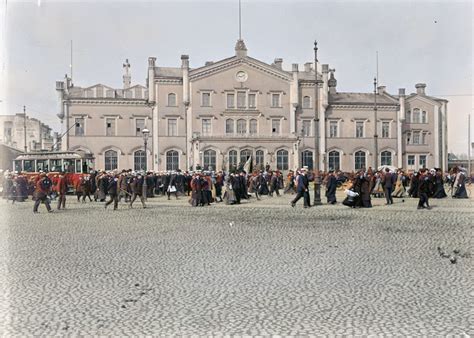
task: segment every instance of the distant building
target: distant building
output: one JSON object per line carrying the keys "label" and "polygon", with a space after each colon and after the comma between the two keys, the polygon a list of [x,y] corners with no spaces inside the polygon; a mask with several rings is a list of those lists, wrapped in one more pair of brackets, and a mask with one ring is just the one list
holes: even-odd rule
{"label": "distant building", "polygon": [[50,150],[54,143],[53,140],[52,129],[47,125],[35,118],[31,118],[27,116],[25,121],[25,114],[21,113],[18,113],[14,115],[0,115],[0,143],[17,149],[24,152],[25,148],[25,124],[26,122],[26,152],[44,150]]}
{"label": "distant building", "polygon": [[[292,64],[291,71],[283,68],[283,60],[278,58],[269,64],[248,56],[244,40],[237,40],[234,56],[191,69],[188,55],[181,55],[181,65],[177,67],[159,67],[154,57],[148,58],[148,76],[146,86],[136,85],[131,87],[130,64],[124,63],[123,89],[114,89],[101,84],[85,88],[72,86],[69,78],[56,83],[61,109],[59,116],[66,129],[73,128],[63,140],[63,150],[80,150],[95,157],[95,168],[113,169],[118,168],[143,168],[145,158],[141,132],[145,126],[151,131],[147,167],[158,171],[201,167],[227,171],[238,166],[251,156],[255,165],[261,168],[267,165],[284,171],[304,166],[313,167],[315,162],[315,134],[319,139],[319,167],[323,170],[353,171],[379,164],[406,168],[413,170],[423,166],[447,168],[447,101],[426,95],[426,84],[416,84],[416,93],[407,94],[402,87],[396,95],[389,94],[383,85],[377,88],[377,94],[338,92],[334,71],[326,64],[307,62],[300,71],[298,64]],[[378,148],[374,142],[377,137]]]}

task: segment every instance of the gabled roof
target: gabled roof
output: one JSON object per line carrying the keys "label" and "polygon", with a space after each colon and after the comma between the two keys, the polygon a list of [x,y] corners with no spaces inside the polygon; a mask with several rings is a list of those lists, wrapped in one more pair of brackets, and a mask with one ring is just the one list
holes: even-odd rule
{"label": "gabled roof", "polygon": [[115,89],[109,86],[101,84],[102,83],[99,83],[88,87],[82,88],[85,89],[90,89],[101,86],[102,87],[104,87],[111,90],[115,90]]}
{"label": "gabled roof", "polygon": [[135,88],[140,88],[144,89],[148,88],[144,86],[139,84],[135,84],[137,85],[134,85],[128,88],[122,90],[129,90]]}
{"label": "gabled roof", "polygon": [[[344,92],[340,92],[334,94],[330,93],[328,98],[329,104],[351,104],[370,105],[374,105],[374,93],[360,93]],[[396,105],[398,104],[397,100],[391,98],[387,96],[382,94],[377,94],[377,105]]]}
{"label": "gabled roof", "polygon": [[448,102],[447,100],[433,97],[425,95],[421,95],[414,93],[412,93],[406,97],[406,100],[409,101],[416,99],[419,99],[423,101],[427,101],[432,103],[435,104],[439,104],[442,102]]}
{"label": "gabled roof", "polygon": [[160,78],[182,78],[182,69],[179,67],[155,67],[155,77]]}

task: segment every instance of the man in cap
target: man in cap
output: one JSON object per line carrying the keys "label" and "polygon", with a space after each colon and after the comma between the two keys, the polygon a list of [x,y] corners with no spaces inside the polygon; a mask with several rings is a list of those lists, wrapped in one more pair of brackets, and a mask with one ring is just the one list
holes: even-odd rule
{"label": "man in cap", "polygon": [[308,208],[312,206],[310,205],[309,184],[309,180],[307,176],[307,169],[303,167],[300,171],[300,173],[297,178],[297,194],[294,200],[292,201],[291,202],[291,206],[294,207],[299,199],[302,197],[304,198],[304,208]]}
{"label": "man in cap", "polygon": [[34,213],[38,213],[38,207],[42,201],[45,205],[48,212],[52,212],[50,205],[49,199],[49,195],[51,191],[52,185],[52,183],[45,173],[41,173],[39,178],[35,186],[35,191],[34,193],[36,198],[33,210]]}

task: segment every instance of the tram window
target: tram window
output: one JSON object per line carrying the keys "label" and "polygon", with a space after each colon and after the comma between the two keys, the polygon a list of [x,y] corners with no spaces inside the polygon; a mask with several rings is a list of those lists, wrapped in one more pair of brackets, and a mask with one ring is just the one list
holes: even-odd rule
{"label": "tram window", "polygon": [[36,171],[34,169],[34,160],[24,160],[24,171],[28,172],[32,172]]}
{"label": "tram window", "polygon": [[51,171],[55,171],[57,172],[62,170],[61,165],[61,160],[59,159],[51,159],[50,161],[51,167]]}
{"label": "tram window", "polygon": [[75,173],[81,173],[82,171],[82,167],[81,160],[76,160],[75,163]]}
{"label": "tram window", "polygon": [[35,170],[39,172],[40,170],[42,171],[46,171],[44,172],[48,171],[48,163],[47,165],[48,160],[37,160],[37,170]]}
{"label": "tram window", "polygon": [[68,173],[73,173],[75,168],[74,161],[75,160],[65,159],[64,162],[64,171]]}
{"label": "tram window", "polygon": [[19,172],[23,170],[21,164],[21,160],[17,161],[14,161],[14,168],[15,166],[14,170]]}

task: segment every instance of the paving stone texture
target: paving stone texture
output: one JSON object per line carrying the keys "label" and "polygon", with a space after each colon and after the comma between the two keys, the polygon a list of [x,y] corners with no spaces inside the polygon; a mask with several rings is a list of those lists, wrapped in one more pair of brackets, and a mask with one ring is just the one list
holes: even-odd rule
{"label": "paving stone texture", "polygon": [[169,201],[162,197],[149,200],[147,209],[142,209],[138,202],[132,211],[122,202],[118,211],[105,210],[102,203],[77,203],[71,195],[66,210],[49,214],[40,205],[40,214],[32,214],[32,201],[13,205],[0,200],[0,332],[3,336],[152,335],[172,336],[209,335],[269,336],[346,335],[356,336],[381,335],[442,336],[449,335],[474,336],[473,240],[474,218],[474,200],[432,200],[433,210],[417,210],[415,199],[396,200],[394,205],[385,207],[383,199],[375,199],[373,209],[351,209],[340,204],[302,209],[302,199],[294,209],[288,204],[292,196],[284,195],[235,206],[215,205],[199,208],[190,207],[184,198]]}

